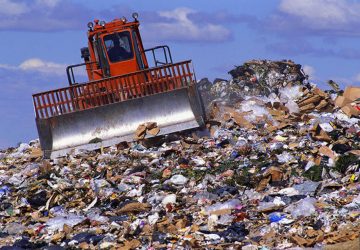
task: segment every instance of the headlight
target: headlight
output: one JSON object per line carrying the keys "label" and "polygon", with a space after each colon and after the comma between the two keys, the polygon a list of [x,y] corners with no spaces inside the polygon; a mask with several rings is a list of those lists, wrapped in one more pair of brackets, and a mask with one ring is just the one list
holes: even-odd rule
{"label": "headlight", "polygon": [[135,20],[136,22],[138,18],[138,13],[134,12],[132,15],[132,16]]}
{"label": "headlight", "polygon": [[104,21],[100,21],[100,23],[99,24],[103,27],[105,27],[106,22]]}
{"label": "headlight", "polygon": [[94,25],[92,22],[89,22],[87,25],[90,30],[92,30]]}
{"label": "headlight", "polygon": [[126,23],[127,21],[126,17],[122,17],[121,20],[123,23]]}

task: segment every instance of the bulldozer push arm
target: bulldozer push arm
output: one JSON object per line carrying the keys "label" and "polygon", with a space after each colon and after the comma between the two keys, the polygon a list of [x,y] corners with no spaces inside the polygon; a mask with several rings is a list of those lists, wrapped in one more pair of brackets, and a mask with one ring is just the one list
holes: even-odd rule
{"label": "bulldozer push arm", "polygon": [[[138,27],[137,15],[133,15],[135,22],[127,23],[126,19],[117,19],[107,24],[95,20],[95,25],[89,22],[89,47],[81,50],[85,63],[67,67],[69,87],[33,94],[33,100],[37,126],[40,142],[45,158],[54,158],[65,155],[75,149],[84,149],[91,150],[114,145],[123,141],[133,141],[135,132],[139,125],[148,122],[156,122],[160,130],[159,135],[163,135],[179,131],[196,128],[204,125],[204,110],[201,99],[196,86],[196,80],[191,61],[173,63],[170,50],[167,46],[161,46],[146,50],[143,49]],[[79,66],[86,66],[89,82],[77,84],[72,69]],[[163,50],[165,61],[161,62],[156,59],[155,53],[157,49]],[[146,52],[152,53],[155,66],[149,68]]]}

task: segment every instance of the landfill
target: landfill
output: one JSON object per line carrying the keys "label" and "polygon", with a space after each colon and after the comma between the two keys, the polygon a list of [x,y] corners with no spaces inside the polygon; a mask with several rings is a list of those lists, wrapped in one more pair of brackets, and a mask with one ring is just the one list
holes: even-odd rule
{"label": "landfill", "polygon": [[[213,83],[203,78],[198,84],[207,113],[207,128],[181,132],[165,136],[155,136],[160,130],[151,120],[148,124],[140,124],[132,143],[123,143],[94,151],[77,150],[64,157],[52,160],[43,159],[38,139],[0,151],[0,249],[247,249],[360,249],[360,87],[348,87],[343,91],[331,80],[331,90],[322,90],[309,80],[299,64],[289,61],[252,60],[230,70],[231,80],[216,79]],[[145,139],[146,132],[154,137]]]}

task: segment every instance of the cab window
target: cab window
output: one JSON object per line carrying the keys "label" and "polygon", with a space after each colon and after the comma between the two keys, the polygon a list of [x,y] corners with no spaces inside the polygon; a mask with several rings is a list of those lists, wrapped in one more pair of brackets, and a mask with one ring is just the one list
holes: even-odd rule
{"label": "cab window", "polygon": [[130,35],[130,32],[126,31],[123,32],[115,33],[108,35],[104,36],[104,42],[109,60],[113,63],[116,62],[124,61],[133,58],[133,52]]}

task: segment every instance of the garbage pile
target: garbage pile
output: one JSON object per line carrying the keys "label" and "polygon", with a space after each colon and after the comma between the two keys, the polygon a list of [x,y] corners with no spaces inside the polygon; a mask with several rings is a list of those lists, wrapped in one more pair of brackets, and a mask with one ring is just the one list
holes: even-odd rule
{"label": "garbage pile", "polygon": [[213,85],[204,79],[200,84],[202,88],[207,87],[209,91],[205,92],[203,90],[203,94],[209,94],[216,98],[220,98],[224,100],[234,100],[236,101],[247,96],[266,96],[272,93],[278,93],[279,89],[286,86],[303,85],[307,85],[307,76],[303,71],[301,65],[295,63],[291,61],[280,61],[258,60],[253,60],[246,62],[241,66],[237,66],[228,73],[232,76],[232,79],[228,85],[226,80],[216,79]]}
{"label": "garbage pile", "polygon": [[329,100],[334,92],[326,93],[309,83],[308,77],[302,69],[301,65],[295,63],[291,61],[279,61],[257,60],[252,60],[234,68],[229,73],[233,78],[229,81],[217,79],[212,83],[207,79],[202,79],[199,83],[199,89],[201,90],[203,102],[210,113],[211,105],[216,101],[232,105],[241,101],[247,100],[251,97],[257,97],[266,102],[270,102],[276,105],[283,103],[290,113],[309,112],[313,110],[331,112],[333,107],[333,102]]}
{"label": "garbage pile", "polygon": [[[218,80],[214,83],[204,80],[199,83],[207,102],[208,118],[207,128],[203,131],[188,131],[167,136],[144,139],[138,135],[138,141],[92,151],[78,151],[65,157],[49,161],[43,160],[37,140],[21,144],[17,147],[0,151],[0,245],[4,250],[14,246],[18,249],[198,249],[286,249],[300,247],[332,249],[357,249],[360,233],[360,116],[354,111],[360,109],[360,95],[346,89],[342,96],[336,91],[324,91],[309,83],[300,66],[292,62],[252,61],[230,71],[233,77],[230,81]],[[155,127],[142,126],[144,132],[149,131]],[[343,111],[346,106],[352,112]]]}

